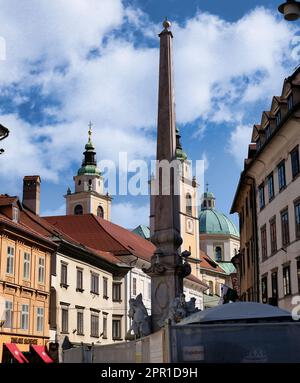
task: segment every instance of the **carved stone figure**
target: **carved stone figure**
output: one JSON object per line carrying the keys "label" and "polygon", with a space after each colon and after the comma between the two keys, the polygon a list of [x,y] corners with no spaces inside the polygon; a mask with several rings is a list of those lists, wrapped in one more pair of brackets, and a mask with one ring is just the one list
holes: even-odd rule
{"label": "carved stone figure", "polygon": [[169,311],[169,315],[166,321],[170,321],[172,325],[173,324],[179,323],[182,319],[200,310],[195,306],[196,300],[193,296],[190,300],[191,301],[186,302],[185,300],[185,296],[184,294],[180,294],[180,296],[175,298],[173,302],[171,303]]}
{"label": "carved stone figure", "polygon": [[196,298],[192,297],[189,302],[186,303],[187,315],[188,316],[194,313],[199,311],[199,309],[195,306],[196,302]]}
{"label": "carved stone figure", "polygon": [[[130,306],[128,314],[129,318],[132,319],[132,324],[130,330],[127,332],[126,337],[127,340],[131,340],[149,335],[151,333],[150,326],[150,318],[147,311],[142,299],[142,294],[139,294],[135,299],[131,298],[129,301],[129,306]],[[132,330],[134,335],[130,334]]]}

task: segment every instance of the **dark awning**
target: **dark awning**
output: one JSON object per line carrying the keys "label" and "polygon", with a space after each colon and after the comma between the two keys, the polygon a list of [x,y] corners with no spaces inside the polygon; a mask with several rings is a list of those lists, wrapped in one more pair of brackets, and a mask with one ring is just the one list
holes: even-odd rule
{"label": "dark awning", "polygon": [[46,363],[53,363],[53,361],[47,353],[46,350],[45,346],[41,345],[31,345],[31,352],[33,349],[35,353]]}
{"label": "dark awning", "polygon": [[16,344],[12,343],[5,343],[6,348],[7,348],[16,360],[20,363],[29,363],[29,362],[23,354],[18,348]]}

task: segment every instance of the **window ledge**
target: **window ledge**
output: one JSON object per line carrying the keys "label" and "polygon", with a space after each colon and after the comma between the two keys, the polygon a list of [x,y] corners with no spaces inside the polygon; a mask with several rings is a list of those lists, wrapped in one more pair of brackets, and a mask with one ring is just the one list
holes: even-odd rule
{"label": "window ledge", "polygon": [[90,334],[90,337],[99,339],[100,337],[101,336],[95,335]]}
{"label": "window ledge", "polygon": [[99,292],[91,291],[90,292],[90,293],[95,295],[99,296]]}
{"label": "window ledge", "polygon": [[77,293],[78,292],[82,292],[80,293],[84,292],[84,289],[80,288],[76,288]]}
{"label": "window ledge", "polygon": [[121,341],[124,339],[121,337],[113,337],[112,339],[115,341]]}
{"label": "window ledge", "polygon": [[122,303],[122,300],[114,300],[113,298],[113,302],[116,303]]}
{"label": "window ledge", "polygon": [[103,298],[103,299],[108,300],[109,298],[109,297],[104,295]]}
{"label": "window ledge", "polygon": [[66,288],[66,289],[70,286],[68,284],[60,283],[60,287]]}

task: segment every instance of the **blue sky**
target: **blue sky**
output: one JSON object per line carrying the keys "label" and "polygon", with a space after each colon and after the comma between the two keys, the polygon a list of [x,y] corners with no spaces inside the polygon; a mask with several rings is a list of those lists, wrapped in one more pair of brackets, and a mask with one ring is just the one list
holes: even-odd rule
{"label": "blue sky", "polygon": [[[6,60],[0,61],[0,122],[11,129],[10,137],[1,143],[7,152],[0,159],[0,192],[21,195],[23,175],[40,174],[42,178],[41,210],[43,214],[64,214],[64,195],[68,186],[73,187],[73,176],[80,166],[83,149],[87,139],[87,125],[91,119],[94,124],[93,140],[97,150],[98,160],[107,159],[117,160],[119,151],[127,151],[129,158],[150,160],[155,155],[158,70],[158,34],[162,28],[160,23],[166,15],[171,20],[174,37],[174,69],[177,124],[180,128],[183,146],[191,160],[206,159],[205,181],[217,197],[217,208],[225,213],[229,212],[250,137],[252,124],[260,122],[261,112],[269,108],[272,96],[280,94],[283,79],[291,73],[299,62],[298,47],[298,24],[285,22],[277,12],[278,1],[235,0],[163,0],[76,0],[29,1],[1,0],[0,34],[6,41]],[[115,195],[113,203],[113,221],[130,228],[140,223],[147,224],[149,197],[126,197]]]}

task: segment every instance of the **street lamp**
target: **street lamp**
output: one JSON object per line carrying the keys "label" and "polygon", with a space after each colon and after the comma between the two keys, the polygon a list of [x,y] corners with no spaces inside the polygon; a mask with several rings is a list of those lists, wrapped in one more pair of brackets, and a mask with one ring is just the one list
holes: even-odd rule
{"label": "street lamp", "polygon": [[300,16],[300,3],[299,1],[291,0],[287,0],[286,2],[282,4],[278,7],[278,11],[284,15],[285,20],[292,21],[293,21],[297,20]]}
{"label": "street lamp", "polygon": [[[0,141],[6,138],[9,134],[9,130],[7,128],[0,124]],[[0,149],[0,153],[1,155],[4,151],[4,149]]]}

